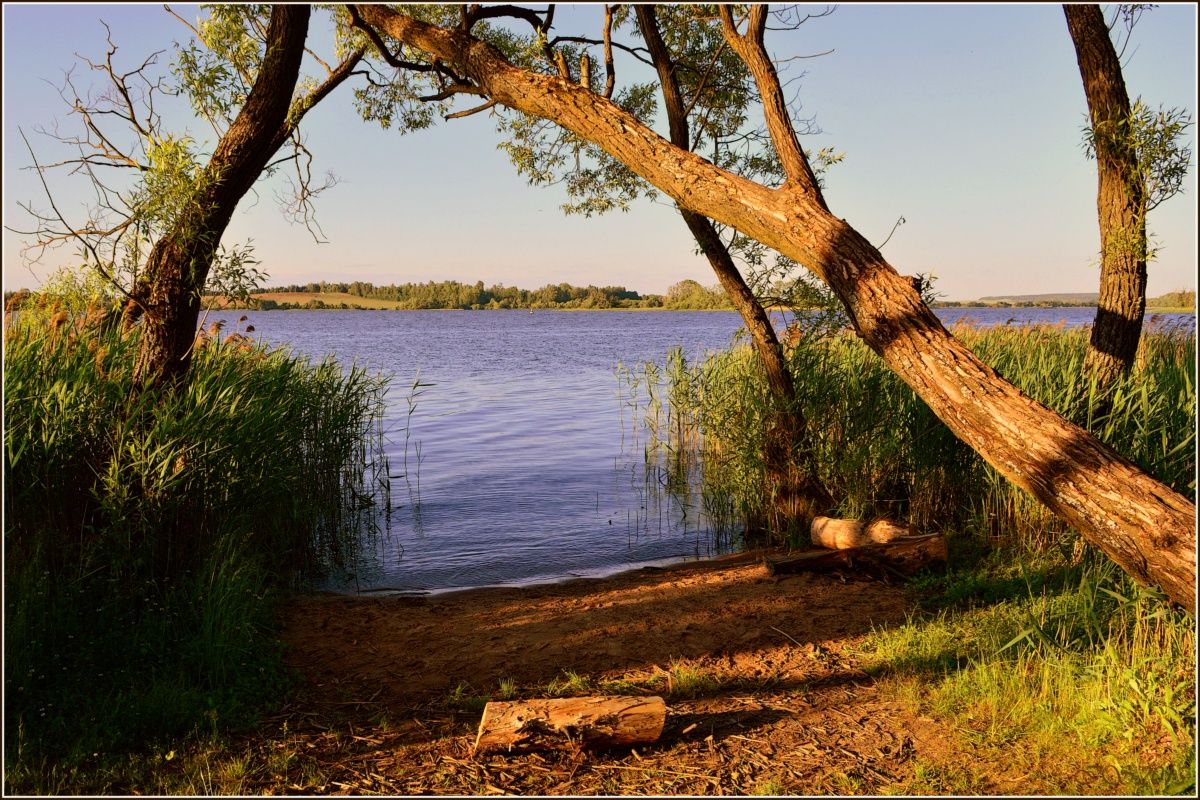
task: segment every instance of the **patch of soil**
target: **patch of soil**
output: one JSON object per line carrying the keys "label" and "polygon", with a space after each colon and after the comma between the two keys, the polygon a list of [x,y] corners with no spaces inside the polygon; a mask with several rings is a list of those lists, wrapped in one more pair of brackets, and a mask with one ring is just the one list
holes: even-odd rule
{"label": "patch of soil", "polygon": [[[879,696],[871,678],[859,668],[849,648],[873,627],[900,623],[912,604],[901,587],[836,574],[769,577],[752,554],[718,560],[526,588],[482,589],[424,597],[306,596],[289,604],[284,621],[289,663],[301,673],[304,687],[289,714],[268,722],[257,744],[266,762],[275,765],[260,790],[336,793],[569,794],[775,794],[874,793],[909,780],[916,756],[930,762],[942,761],[943,733],[935,723]],[[473,757],[471,751],[484,697],[497,695],[502,680],[521,698],[555,693],[662,694],[669,708],[666,726],[658,743],[638,750]],[[570,693],[564,673],[577,675]]]}

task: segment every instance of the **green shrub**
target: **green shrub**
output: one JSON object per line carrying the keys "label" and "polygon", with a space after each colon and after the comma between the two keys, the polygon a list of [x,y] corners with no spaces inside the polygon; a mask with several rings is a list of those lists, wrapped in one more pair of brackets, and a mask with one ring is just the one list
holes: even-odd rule
{"label": "green shrub", "polygon": [[380,437],[385,382],[364,372],[261,348],[236,334],[198,346],[185,385],[133,392],[130,378],[138,333],[123,336],[94,308],[46,315],[19,312],[5,339],[5,616],[7,757],[27,771],[42,760],[66,763],[196,731],[213,731],[246,721],[283,688],[272,601],[282,592],[334,571],[354,571],[363,540],[378,534],[375,503],[388,490]]}

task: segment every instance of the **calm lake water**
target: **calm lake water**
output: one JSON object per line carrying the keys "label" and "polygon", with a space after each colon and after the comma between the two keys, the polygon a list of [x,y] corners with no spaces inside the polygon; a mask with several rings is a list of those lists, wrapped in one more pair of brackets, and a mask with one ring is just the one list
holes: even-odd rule
{"label": "calm lake water", "polygon": [[[741,319],[733,312],[375,311],[248,311],[258,338],[320,358],[330,354],[392,377],[386,426],[391,473],[407,477],[393,480],[390,534],[375,553],[369,553],[358,584],[327,587],[347,591],[427,591],[604,574],[646,564],[701,558],[719,554],[731,545],[726,538],[712,536],[705,516],[647,490],[641,445],[631,427],[628,392],[618,378],[618,364],[633,367],[647,361],[662,362],[668,350],[679,345],[690,359],[729,345]],[[1093,309],[953,309],[938,310],[947,324],[966,317],[980,324],[1091,323]],[[1166,315],[1173,322],[1195,325],[1187,315]],[[411,388],[417,380],[427,385],[413,398]]]}

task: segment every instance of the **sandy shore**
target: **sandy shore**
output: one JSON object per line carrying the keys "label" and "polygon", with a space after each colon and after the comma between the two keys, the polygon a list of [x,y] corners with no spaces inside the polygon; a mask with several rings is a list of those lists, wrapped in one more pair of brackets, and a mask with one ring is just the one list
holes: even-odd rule
{"label": "sandy shore", "polygon": [[[875,683],[855,659],[854,646],[872,627],[899,624],[913,605],[903,589],[882,582],[835,574],[770,577],[752,553],[717,559],[522,588],[477,589],[426,596],[358,597],[323,595],[296,598],[285,610],[285,637],[289,662],[305,680],[297,711],[282,724],[291,745],[321,767],[308,769],[324,784],[297,782],[295,789],[359,793],[678,794],[736,794],[769,789],[778,794],[874,793],[909,780],[918,758],[929,764],[943,758],[943,733],[932,720],[915,717],[898,703],[879,697]],[[502,680],[520,698],[568,692],[660,694],[668,699],[668,722],[659,743],[639,752],[534,754],[472,758],[471,748],[483,701],[499,692]],[[688,672],[703,677],[694,687],[678,684]],[[572,674],[577,689],[561,689]]]}

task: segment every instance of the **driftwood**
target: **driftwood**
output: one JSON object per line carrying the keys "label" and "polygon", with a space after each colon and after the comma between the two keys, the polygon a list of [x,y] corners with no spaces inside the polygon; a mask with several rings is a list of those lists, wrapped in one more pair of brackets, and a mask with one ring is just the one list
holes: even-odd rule
{"label": "driftwood", "polygon": [[655,742],[661,734],[665,722],[666,706],[662,697],[599,697],[587,697],[506,702],[489,702],[484,710],[475,745],[475,753],[497,751],[516,752],[577,747],[608,748]]}
{"label": "driftwood", "polygon": [[885,519],[878,519],[868,523],[859,520],[847,519],[838,519],[820,516],[814,519],[811,526],[811,539],[813,544],[818,547],[834,549],[843,549],[890,542],[899,538],[912,536],[912,531],[908,526]]}
{"label": "driftwood", "polygon": [[846,549],[817,549],[791,556],[765,558],[765,566],[770,575],[842,570],[908,577],[923,568],[946,562],[947,552],[945,537],[939,533],[925,536],[905,537],[886,543]]}

